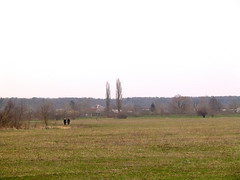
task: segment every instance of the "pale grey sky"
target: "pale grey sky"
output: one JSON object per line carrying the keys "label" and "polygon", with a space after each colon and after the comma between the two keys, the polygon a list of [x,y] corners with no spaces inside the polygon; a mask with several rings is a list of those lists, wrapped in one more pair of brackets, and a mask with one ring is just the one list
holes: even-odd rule
{"label": "pale grey sky", "polygon": [[118,77],[122,81],[123,97],[146,96],[171,97],[177,94],[192,96],[240,95],[240,0],[146,0],[123,0],[119,1],[109,0],[89,0],[85,1],[49,0],[34,1],[30,0],[1,0],[0,5],[0,82],[1,88],[0,97],[96,97],[101,98],[105,97],[105,85],[108,80],[111,85],[112,97],[115,97],[115,82]]}

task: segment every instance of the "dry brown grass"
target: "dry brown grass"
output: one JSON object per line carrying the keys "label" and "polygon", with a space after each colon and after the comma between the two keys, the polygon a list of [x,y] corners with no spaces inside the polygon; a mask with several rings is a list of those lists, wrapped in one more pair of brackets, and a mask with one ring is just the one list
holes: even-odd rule
{"label": "dry brown grass", "polygon": [[156,117],[154,118],[131,118],[123,120],[115,119],[87,119],[73,120],[70,126],[63,126],[61,122],[52,122],[50,129],[10,130],[1,130],[0,135],[0,177],[4,178],[11,177],[27,179],[160,179],[235,179],[240,178],[240,118],[162,118]]}

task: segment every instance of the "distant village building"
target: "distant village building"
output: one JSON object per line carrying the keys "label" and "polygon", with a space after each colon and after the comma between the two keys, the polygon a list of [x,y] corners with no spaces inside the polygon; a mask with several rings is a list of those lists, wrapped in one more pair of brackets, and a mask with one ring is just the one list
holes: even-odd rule
{"label": "distant village building", "polygon": [[[112,112],[117,114],[118,113],[118,109],[112,109]],[[121,113],[121,110],[120,111]]]}
{"label": "distant village building", "polygon": [[104,107],[100,105],[96,105],[96,113],[101,113],[105,111],[105,108]]}
{"label": "distant village building", "polygon": [[236,110],[237,113],[240,113],[240,108],[239,106]]}
{"label": "distant village building", "polygon": [[92,116],[98,116],[102,114],[105,110],[105,107],[102,106],[98,104],[96,105],[92,107],[91,106],[92,112]]}

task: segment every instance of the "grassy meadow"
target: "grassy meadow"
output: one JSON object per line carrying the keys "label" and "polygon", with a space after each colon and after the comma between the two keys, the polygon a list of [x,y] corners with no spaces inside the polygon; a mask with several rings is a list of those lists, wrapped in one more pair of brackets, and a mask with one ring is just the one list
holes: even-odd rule
{"label": "grassy meadow", "polygon": [[49,129],[42,128],[39,124],[34,128],[25,130],[3,129],[0,130],[0,179],[240,179],[240,117],[224,117],[206,118],[194,117],[190,118],[184,117],[179,118],[163,117],[138,117],[140,118],[116,119],[83,119],[73,120],[70,126],[63,126],[61,121],[52,121]]}

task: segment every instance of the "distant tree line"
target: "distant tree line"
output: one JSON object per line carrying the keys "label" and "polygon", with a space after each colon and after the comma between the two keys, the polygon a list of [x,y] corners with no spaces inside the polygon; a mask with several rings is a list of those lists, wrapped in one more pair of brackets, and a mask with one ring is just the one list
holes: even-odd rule
{"label": "distant tree line", "polygon": [[198,115],[204,117],[208,116],[213,117],[219,114],[229,114],[240,113],[240,96],[204,97],[190,97],[177,95],[172,98],[153,98],[149,97],[133,98],[123,98],[121,81],[117,78],[116,85],[116,98],[111,99],[110,83],[106,82],[106,95],[105,99],[83,98],[33,98],[29,99],[21,98],[0,98],[0,128],[27,128],[32,121],[42,121],[47,128],[49,125],[49,120],[61,120],[65,118],[75,119],[88,116],[99,116],[125,118],[128,116],[157,115],[169,115],[173,114],[192,115]]}

